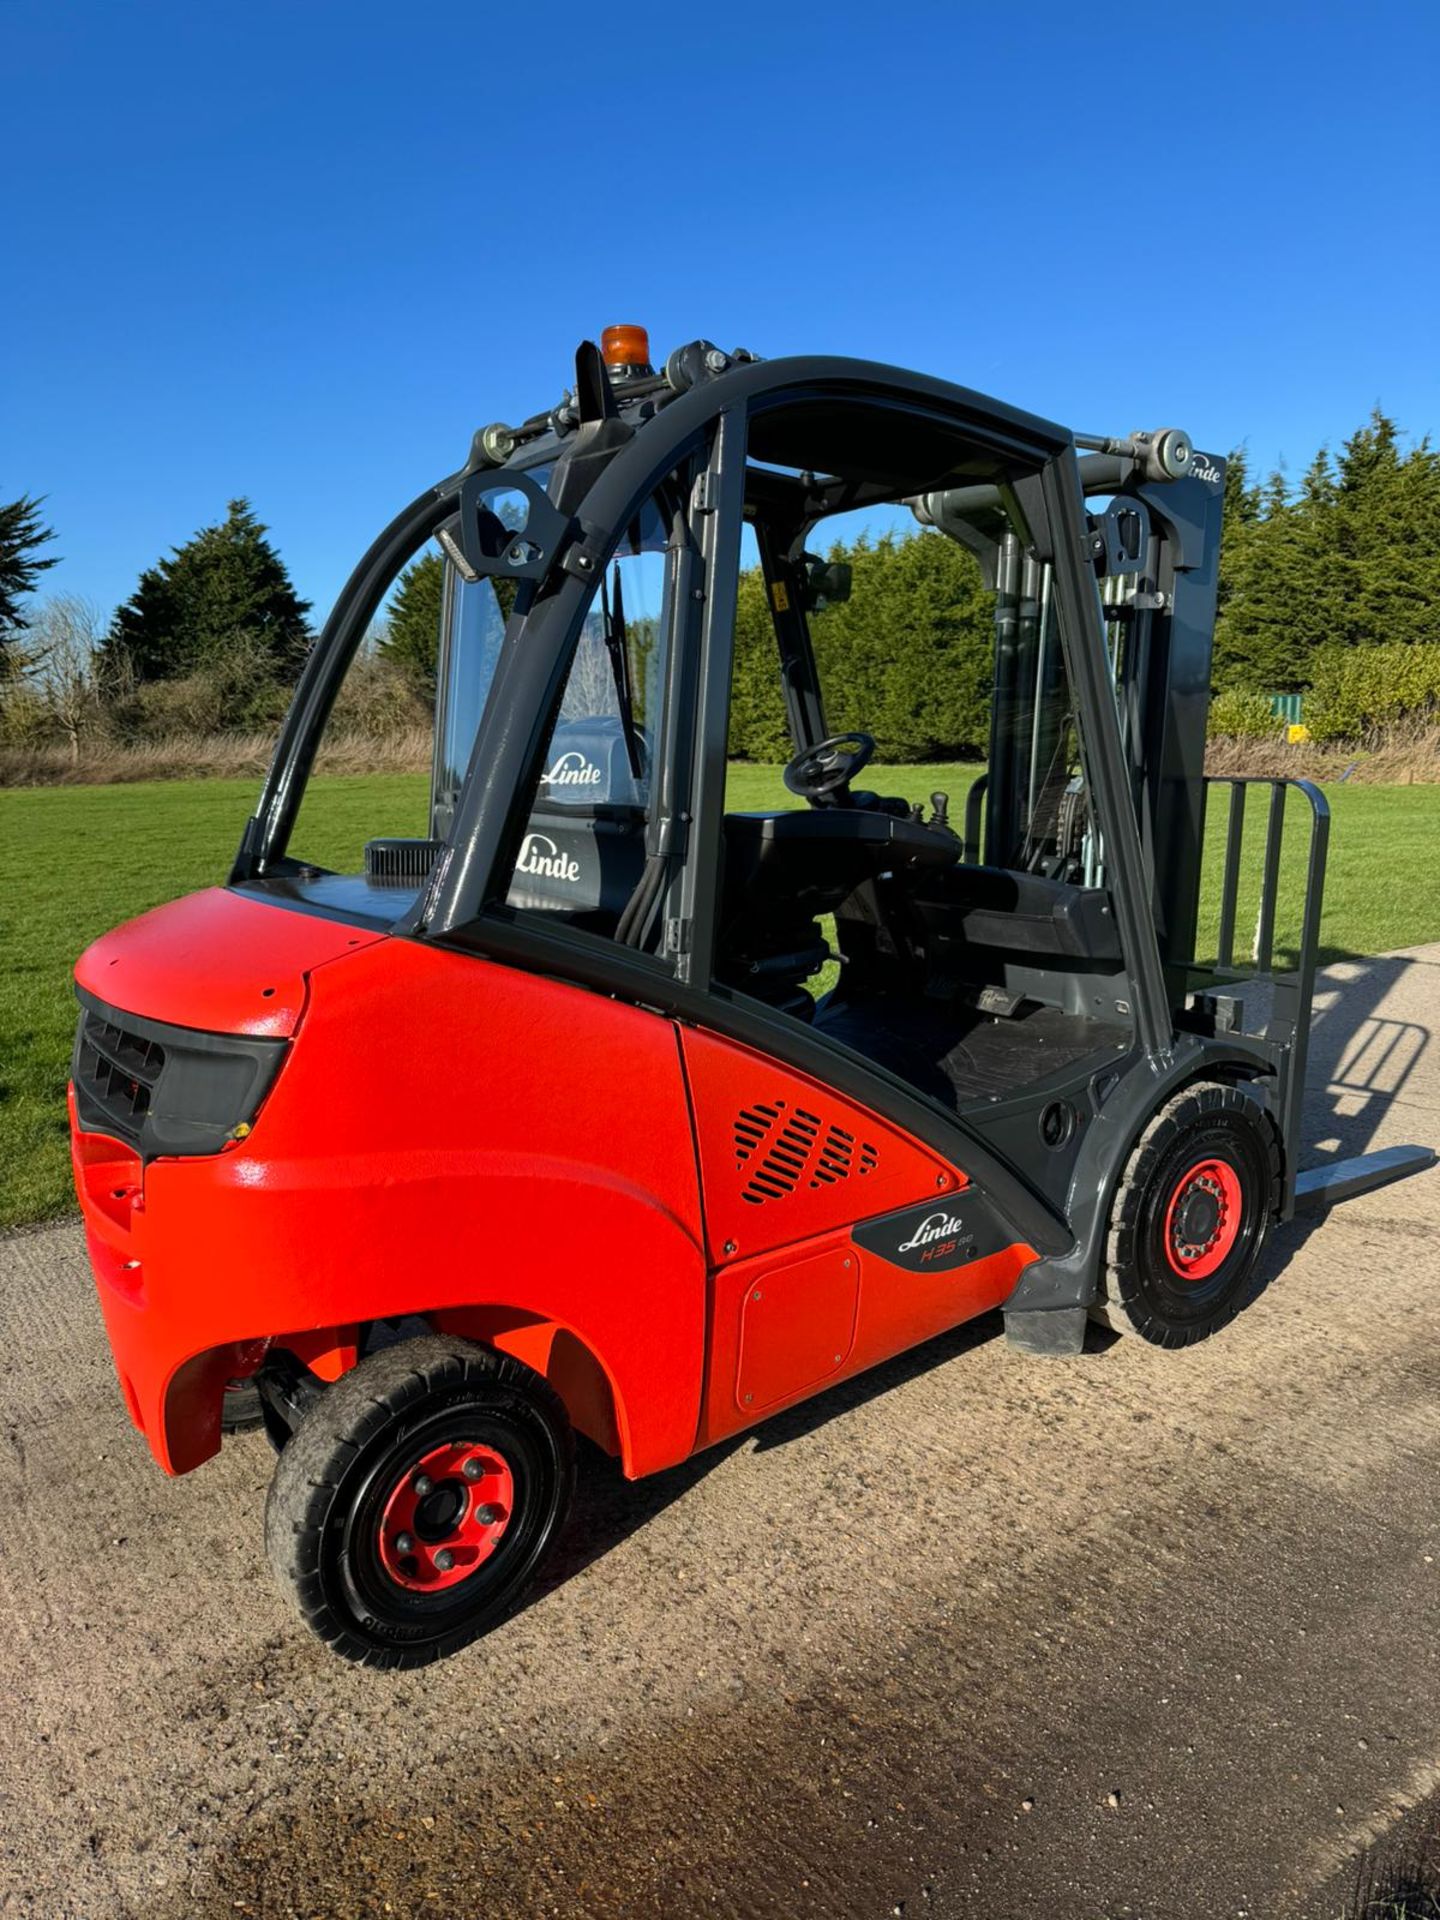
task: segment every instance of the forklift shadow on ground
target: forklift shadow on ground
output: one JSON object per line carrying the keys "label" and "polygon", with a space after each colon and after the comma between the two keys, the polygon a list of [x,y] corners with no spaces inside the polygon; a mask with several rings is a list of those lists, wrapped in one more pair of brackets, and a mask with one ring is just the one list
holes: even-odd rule
{"label": "forklift shadow on ground", "polygon": [[[1381,1010],[1403,997],[1402,985],[1427,963],[1407,953],[1368,955],[1321,949],[1324,970],[1316,976],[1307,1073],[1308,1096],[1296,1215],[1273,1236],[1261,1266],[1259,1293],[1277,1280],[1328,1216],[1330,1199],[1344,1197],[1344,1164],[1373,1152],[1393,1107],[1405,1100],[1435,1034],[1423,1021],[1392,1016]],[[1315,1181],[1314,1198],[1306,1205],[1307,1174]],[[1440,970],[1432,969],[1439,988]]]}
{"label": "forklift shadow on ground", "polygon": [[1322,1087],[1330,1113],[1306,1153],[1312,1163],[1357,1155],[1369,1149],[1395,1101],[1402,1099],[1433,1037],[1431,1028],[1417,1021],[1391,1017],[1379,1010],[1394,999],[1399,984],[1425,963],[1406,955],[1354,956],[1339,956],[1317,982],[1316,1009],[1312,1025],[1310,1084],[1317,1094]]}

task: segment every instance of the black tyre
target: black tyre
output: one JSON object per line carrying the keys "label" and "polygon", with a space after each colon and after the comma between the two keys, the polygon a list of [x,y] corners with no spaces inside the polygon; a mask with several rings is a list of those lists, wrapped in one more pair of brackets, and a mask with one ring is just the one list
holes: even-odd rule
{"label": "black tyre", "polygon": [[226,1383],[221,1412],[221,1428],[223,1433],[237,1433],[257,1429],[263,1422],[263,1408],[259,1391],[251,1378],[232,1380]]}
{"label": "black tyre", "polygon": [[1177,1348],[1208,1337],[1235,1316],[1257,1291],[1259,1264],[1278,1199],[1280,1170],[1279,1141],[1268,1113],[1250,1087],[1204,1083],[1185,1089],[1157,1112],[1135,1147],[1112,1206],[1102,1295],[1094,1316],[1118,1332],[1133,1331],[1157,1345]]}
{"label": "black tyre", "polygon": [[265,1514],[266,1549],[273,1568],[313,1631],[347,1659],[382,1667],[415,1667],[455,1652],[502,1619],[525,1591],[565,1517],[573,1488],[573,1440],[564,1407],[545,1381],[520,1363],[458,1339],[424,1335],[366,1357],[317,1400],[284,1447],[273,1476]]}

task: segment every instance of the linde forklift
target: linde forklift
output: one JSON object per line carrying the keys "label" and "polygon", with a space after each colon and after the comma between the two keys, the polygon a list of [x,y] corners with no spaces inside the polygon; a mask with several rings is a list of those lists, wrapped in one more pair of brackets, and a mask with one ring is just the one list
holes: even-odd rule
{"label": "linde forklift", "polygon": [[[75,1172],[100,1299],[127,1408],[165,1471],[189,1472],[219,1449],[228,1396],[249,1382],[279,1455],[265,1516],[268,1557],[306,1622],[342,1656],[380,1666],[414,1666],[461,1648],[519,1603],[566,1515],[577,1432],[638,1476],[657,1472],[970,1317],[1000,1309],[1007,1338],[1036,1356],[1080,1353],[1089,1319],[1174,1350],[1223,1328],[1256,1292],[1269,1228],[1295,1211],[1431,1163],[1417,1148],[1302,1174],[1300,1120],[1328,826],[1324,796],[1304,782],[1233,780],[1219,810],[1203,765],[1224,467],[1175,431],[1094,440],[939,379],[840,357],[764,360],[695,340],[654,370],[642,329],[620,326],[578,351],[574,384],[550,410],[478,432],[465,465],[406,506],[363,557],[311,653],[228,883],[158,909],[97,941],[76,968],[81,1010],[70,1091]],[[877,741],[818,673],[811,616],[847,591],[843,568],[814,555],[835,515],[893,512],[973,554],[996,610],[990,752],[958,822],[884,788]],[[296,823],[338,687],[399,572],[433,538],[446,557],[429,833],[375,835],[338,871],[309,859]],[[792,735],[787,807],[733,810],[725,789],[739,589],[751,541],[773,630],[773,681]],[[1276,966],[1282,841],[1305,846],[1297,949]],[[1216,954],[1196,957],[1208,810],[1221,819]],[[1237,961],[1246,813],[1263,832],[1255,940]]]}

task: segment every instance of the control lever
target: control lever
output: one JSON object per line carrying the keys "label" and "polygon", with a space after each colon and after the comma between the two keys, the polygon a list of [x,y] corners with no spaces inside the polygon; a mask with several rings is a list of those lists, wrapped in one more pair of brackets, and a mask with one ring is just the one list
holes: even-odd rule
{"label": "control lever", "polygon": [[937,791],[930,796],[932,808],[931,826],[953,834],[954,830],[950,825],[948,818],[949,796],[947,792]]}

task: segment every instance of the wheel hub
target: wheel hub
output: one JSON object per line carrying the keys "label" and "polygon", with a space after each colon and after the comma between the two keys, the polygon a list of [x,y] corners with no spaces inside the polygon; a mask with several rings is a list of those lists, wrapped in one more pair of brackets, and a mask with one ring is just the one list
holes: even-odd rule
{"label": "wheel hub", "polygon": [[1164,1229],[1165,1252],[1172,1270],[1181,1278],[1195,1282],[1207,1278],[1221,1266],[1235,1245],[1241,1224],[1242,1200],[1239,1176],[1227,1162],[1209,1158],[1190,1167],[1177,1182],[1167,1210]]}
{"label": "wheel hub", "polygon": [[1177,1209],[1175,1228],[1177,1243],[1192,1258],[1211,1246],[1222,1225],[1225,1212],[1223,1198],[1217,1184],[1207,1180],[1198,1180],[1190,1189]]}
{"label": "wheel hub", "polygon": [[514,1484],[509,1464],[495,1448],[469,1441],[453,1441],[436,1446],[412,1462],[395,1483],[385,1503],[379,1523],[378,1554],[385,1572],[398,1584],[413,1591],[428,1592],[455,1586],[476,1572],[492,1554],[507,1530],[513,1510]]}

